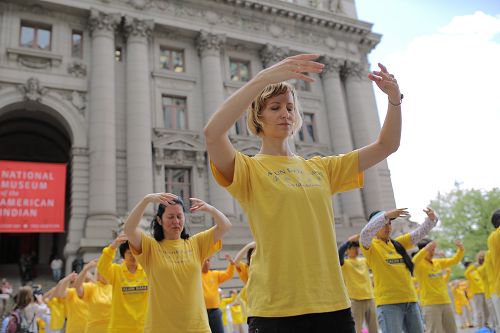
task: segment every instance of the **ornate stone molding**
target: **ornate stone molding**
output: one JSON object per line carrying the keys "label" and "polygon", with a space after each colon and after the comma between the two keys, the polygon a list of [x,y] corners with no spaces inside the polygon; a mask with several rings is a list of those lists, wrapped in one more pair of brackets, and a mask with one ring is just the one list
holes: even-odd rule
{"label": "ornate stone molding", "polygon": [[6,49],[8,56],[8,58],[17,62],[26,67],[36,69],[45,69],[51,67],[56,67],[60,66],[63,57],[60,55],[54,54],[50,52],[33,49],[25,48],[8,48]]}
{"label": "ornate stone molding", "polygon": [[114,32],[118,25],[121,21],[121,15],[117,13],[105,13],[93,8],[90,9],[89,25],[90,33],[91,35],[98,31],[106,31],[111,33],[115,33]]}
{"label": "ornate stone molding", "polygon": [[320,62],[326,65],[325,66],[323,70],[323,71],[320,75],[323,77],[328,77],[334,75],[340,75],[341,72],[345,62],[345,60],[329,56],[324,56],[320,58]]}
{"label": "ornate stone molding", "polygon": [[76,77],[85,77],[87,74],[87,68],[85,64],[81,62],[74,61],[74,62],[69,63],[67,69],[68,73]]}
{"label": "ornate stone molding", "polygon": [[87,94],[76,91],[71,91],[73,92],[69,92],[61,93],[65,99],[69,101],[78,111],[82,116],[85,116],[85,111],[87,107]]}
{"label": "ornate stone molding", "polygon": [[41,102],[42,97],[47,94],[49,90],[46,88],[41,86],[39,79],[35,78],[36,77],[32,77],[28,79],[26,84],[21,84],[17,86],[22,95],[25,101],[32,101]]}
{"label": "ornate stone molding", "polygon": [[138,37],[146,39],[150,37],[154,27],[154,20],[141,20],[134,17],[129,16],[125,16],[124,27],[125,34],[126,38],[134,37]]}
{"label": "ornate stone molding", "polygon": [[285,47],[278,47],[274,45],[268,43],[260,50],[259,54],[264,67],[268,67],[271,65],[280,61],[288,56],[290,52],[289,48]]}
{"label": "ornate stone molding", "polygon": [[201,30],[200,33],[196,39],[196,44],[198,51],[201,56],[208,53],[219,54],[226,40],[226,34],[216,34],[208,32],[204,30]]}

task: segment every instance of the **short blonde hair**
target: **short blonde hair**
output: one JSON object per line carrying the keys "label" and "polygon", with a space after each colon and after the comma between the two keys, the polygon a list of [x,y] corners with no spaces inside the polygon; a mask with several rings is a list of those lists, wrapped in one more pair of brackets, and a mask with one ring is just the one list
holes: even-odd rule
{"label": "short blonde hair", "polygon": [[265,109],[267,102],[270,98],[290,92],[292,95],[294,107],[293,114],[294,112],[295,120],[292,130],[294,134],[302,127],[302,118],[300,114],[297,93],[294,87],[289,82],[279,82],[281,83],[271,84],[266,86],[255,98],[252,102],[250,107],[247,111],[247,127],[250,132],[258,137],[263,132],[262,121],[261,119],[263,110]]}

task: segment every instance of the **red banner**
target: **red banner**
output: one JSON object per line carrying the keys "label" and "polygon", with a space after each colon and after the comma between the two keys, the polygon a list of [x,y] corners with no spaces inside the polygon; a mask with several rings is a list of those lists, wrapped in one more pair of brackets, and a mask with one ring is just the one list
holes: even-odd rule
{"label": "red banner", "polygon": [[0,161],[0,233],[23,233],[64,232],[64,225],[66,174],[66,164],[58,164],[5,161]]}

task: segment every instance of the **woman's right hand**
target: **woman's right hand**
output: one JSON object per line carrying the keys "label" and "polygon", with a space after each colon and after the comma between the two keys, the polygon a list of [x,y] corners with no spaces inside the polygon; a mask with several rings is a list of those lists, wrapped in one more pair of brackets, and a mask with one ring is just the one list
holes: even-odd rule
{"label": "woman's right hand", "polygon": [[119,247],[122,243],[125,243],[128,239],[126,235],[125,234],[121,234],[111,243],[110,247],[115,249]]}
{"label": "woman's right hand", "polygon": [[388,219],[394,219],[400,217],[406,217],[410,215],[406,208],[399,208],[401,209],[397,209],[385,212],[385,218]]}
{"label": "woman's right hand", "polygon": [[152,193],[147,195],[146,195],[145,199],[146,199],[148,203],[153,203],[166,205],[173,204],[174,200],[178,199],[178,196],[174,194],[170,193]]}
{"label": "woman's right hand", "polygon": [[266,84],[272,84],[294,79],[298,79],[310,82],[314,82],[313,78],[302,73],[321,73],[325,65],[321,63],[313,61],[319,58],[320,54],[300,54],[294,56],[288,57],[281,61],[261,71],[257,74],[256,78],[264,80]]}

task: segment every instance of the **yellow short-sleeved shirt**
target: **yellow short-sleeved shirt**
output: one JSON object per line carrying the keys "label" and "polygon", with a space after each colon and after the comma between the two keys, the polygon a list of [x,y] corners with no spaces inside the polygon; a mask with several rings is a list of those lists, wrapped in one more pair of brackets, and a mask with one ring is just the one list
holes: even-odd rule
{"label": "yellow short-sleeved shirt", "polygon": [[366,262],[366,258],[346,258],[342,267],[342,271],[344,279],[348,292],[350,298],[356,300],[365,300],[374,298],[372,283],[369,275],[369,271],[368,266]]}
{"label": "yellow short-sleeved shirt", "polygon": [[469,287],[468,292],[471,296],[471,297],[476,294],[484,293],[484,285],[482,280],[474,264],[470,264],[466,269],[464,274],[469,284]]}
{"label": "yellow short-sleeved shirt", "polygon": [[279,317],[341,310],[350,307],[350,302],[343,282],[338,256],[333,255],[337,250],[333,211],[331,198],[333,194],[359,188],[363,183],[363,174],[358,171],[358,152],[354,151],[346,155],[326,157],[315,157],[308,160],[298,156],[275,156],[258,154],[251,158],[236,151],[234,176],[232,183],[228,182],[212,164],[212,172],[218,183],[226,188],[241,205],[248,217],[251,231],[257,244],[249,270],[248,291],[248,316]]}
{"label": "yellow short-sleeved shirt", "polygon": [[66,318],[67,316],[66,328],[65,333],[84,333],[88,318],[88,306],[77,294],[76,290],[73,288],[67,288],[67,295],[65,298]]}
{"label": "yellow short-sleeved shirt", "polygon": [[117,250],[107,246],[100,257],[97,265],[97,269],[102,276],[112,285],[112,295],[111,314],[108,329],[108,333],[121,333],[125,332],[136,333],[143,333],[147,307],[148,285],[148,280],[144,269],[139,265],[134,273],[130,272],[125,263],[117,264],[112,263]]}
{"label": "yellow short-sleeved shirt", "polygon": [[186,240],[163,240],[159,242],[143,233],[141,240],[142,251],[139,255],[134,248],[132,251],[147,273],[149,280],[150,291],[148,301],[148,310],[144,332],[193,333],[210,333],[210,329],[202,289],[201,269],[203,262],[215,252],[221,248],[221,242],[214,243],[214,233],[215,227],[197,234]]}
{"label": "yellow short-sleeved shirt", "polygon": [[103,284],[100,282],[96,283],[91,283],[84,285],[84,289],[83,300],[88,304],[89,310],[89,316],[85,332],[88,333],[106,333],[109,325],[112,300],[112,284]]}
{"label": "yellow short-sleeved shirt", "polygon": [[485,265],[485,273],[487,277],[488,281],[488,290],[487,294],[488,294],[490,298],[495,292],[495,286],[496,280],[500,280],[495,278],[495,275],[491,257],[491,253],[488,249],[485,254],[484,267]]}
{"label": "yellow short-sleeved shirt", "polygon": [[[500,275],[500,227],[493,231],[492,231],[488,238],[488,247],[491,257],[491,263],[494,276],[499,277]],[[494,285],[494,293],[500,298],[500,278],[496,278]]]}
{"label": "yellow short-sleeved shirt", "polygon": [[245,284],[247,283],[248,279],[248,268],[249,268],[247,264],[243,262],[240,262],[237,268],[237,270],[240,280]]}
{"label": "yellow short-sleeved shirt", "polygon": [[207,309],[214,309],[219,308],[220,304],[219,285],[232,278],[234,274],[234,265],[229,264],[225,271],[211,270],[206,273],[202,273],[202,284],[205,303]]}
{"label": "yellow short-sleeved shirt", "polygon": [[[414,285],[411,279],[411,275],[404,262],[402,257],[396,250],[392,242],[385,242],[377,238],[374,238],[369,249],[366,249],[361,245],[362,251],[367,260],[367,262],[373,273],[374,283],[375,300],[377,305],[405,303],[418,301]],[[411,243],[410,234],[408,233],[395,238],[407,250],[415,246]]]}
{"label": "yellow short-sleeved shirt", "polygon": [[47,303],[51,313],[50,318],[49,329],[54,331],[62,329],[64,325],[65,321],[65,302],[56,297],[50,299]]}
{"label": "yellow short-sleeved shirt", "polygon": [[414,268],[414,274],[419,284],[420,292],[420,302],[422,306],[442,304],[450,304],[451,302],[448,292],[447,282],[443,275],[447,274],[443,270],[446,268],[456,264],[463,258],[464,252],[460,250],[451,258],[436,258],[432,259],[432,263],[425,259],[428,252],[423,248],[413,259],[415,265]]}

